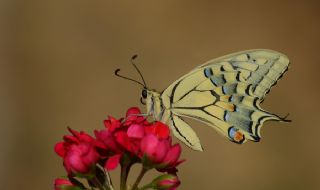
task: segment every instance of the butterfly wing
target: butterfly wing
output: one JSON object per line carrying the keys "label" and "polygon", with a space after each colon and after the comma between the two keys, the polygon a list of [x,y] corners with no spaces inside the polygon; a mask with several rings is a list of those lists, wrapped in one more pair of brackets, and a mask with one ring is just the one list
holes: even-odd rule
{"label": "butterfly wing", "polygon": [[[174,122],[184,117],[192,118],[208,124],[232,141],[240,144],[244,142],[248,139],[254,141],[259,141],[260,137],[260,129],[263,123],[268,120],[272,120],[285,121],[276,115],[262,109],[259,104],[262,102],[265,96],[286,71],[288,69],[289,61],[287,57],[281,53],[270,50],[249,50],[221,57],[210,61],[196,68],[176,81],[161,93],[161,98],[164,106],[171,111],[171,123],[173,130],[179,129],[179,132],[174,132],[176,136],[192,148],[201,147],[200,142],[195,134],[189,126],[184,127],[178,126],[180,122]],[[188,128],[187,132],[184,135],[184,128]]]}
{"label": "butterfly wing", "polygon": [[[288,69],[289,63],[289,59],[284,55],[278,52],[271,50],[249,50],[229,55],[216,59],[209,61],[203,65],[197,68],[208,69],[206,70],[208,73],[210,67],[215,66],[221,65],[220,70],[225,71],[239,71],[246,79],[245,81],[253,86],[254,94],[256,96],[263,100],[265,96],[283,75]],[[222,62],[219,60],[225,60]]]}

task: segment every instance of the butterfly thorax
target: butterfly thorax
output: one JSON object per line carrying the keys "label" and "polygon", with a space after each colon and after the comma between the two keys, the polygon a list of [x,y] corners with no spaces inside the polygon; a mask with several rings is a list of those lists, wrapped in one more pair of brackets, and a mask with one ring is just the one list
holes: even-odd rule
{"label": "butterfly thorax", "polygon": [[146,100],[147,114],[153,116],[154,119],[156,120],[163,121],[164,112],[167,110],[164,106],[161,98],[161,94],[158,92],[154,90],[147,90],[147,96]]}

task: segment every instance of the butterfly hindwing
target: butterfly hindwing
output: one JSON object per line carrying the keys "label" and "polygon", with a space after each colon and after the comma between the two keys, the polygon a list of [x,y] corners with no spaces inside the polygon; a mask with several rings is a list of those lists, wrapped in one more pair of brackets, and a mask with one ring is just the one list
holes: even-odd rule
{"label": "butterfly hindwing", "polygon": [[189,125],[180,117],[176,115],[171,115],[169,123],[169,127],[170,126],[173,133],[176,137],[194,150],[203,151],[200,141],[197,135]]}
{"label": "butterfly hindwing", "polygon": [[[173,116],[172,121],[177,120],[175,127],[182,131],[185,125],[189,126],[180,118],[181,116],[196,119],[213,127],[222,134],[234,142],[239,143],[244,143],[247,139],[257,141],[260,139],[260,128],[265,120],[282,120],[281,118],[262,109],[259,104],[264,99],[265,95],[270,89],[284,73],[287,69],[290,61],[283,55],[277,52],[270,50],[250,50],[248,51],[236,53],[212,60],[198,67],[176,81],[165,90],[161,95],[162,101],[165,107],[170,110]],[[188,137],[179,137],[182,138],[189,138],[188,141],[198,141],[198,137],[192,133],[188,133]]]}

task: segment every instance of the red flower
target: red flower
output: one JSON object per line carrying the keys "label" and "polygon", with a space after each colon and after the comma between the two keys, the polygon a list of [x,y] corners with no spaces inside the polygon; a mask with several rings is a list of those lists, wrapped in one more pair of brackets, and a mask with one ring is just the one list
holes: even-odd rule
{"label": "red flower", "polygon": [[54,185],[54,189],[57,190],[82,190],[82,188],[77,186],[68,180],[63,178],[59,178],[55,179]]}
{"label": "red flower", "polygon": [[[156,169],[159,171],[168,173],[157,178],[149,185],[156,189],[169,190],[174,190],[179,186],[180,182],[176,175],[177,170],[176,166],[183,162],[179,159],[181,152],[181,148],[179,144],[172,144],[169,127],[161,122],[157,122],[149,123],[141,113],[139,109],[134,107],[127,111],[125,119],[116,119],[110,116],[104,122],[105,128],[101,130],[95,130],[94,132],[96,139],[92,137],[84,132],[79,132],[69,129],[72,135],[65,135],[62,142],[55,144],[55,150],[58,155],[63,158],[64,165],[70,177],[84,177],[89,180],[89,184],[99,188],[100,183],[104,183],[104,173],[101,167],[105,168],[109,171],[114,169],[121,164],[121,184],[126,186],[126,178],[131,166],[136,163],[141,163],[143,166],[143,170]],[[55,182],[55,190],[82,190],[86,187],[76,181],[63,179],[58,178]]]}
{"label": "red flower", "polygon": [[111,151],[111,153],[117,153],[122,152],[121,148],[118,143],[117,143],[113,132],[111,132],[107,129],[104,129],[99,131],[95,130],[94,132],[97,140],[101,145],[100,146],[101,151],[99,151],[102,157],[106,157],[110,154],[107,152]]}
{"label": "red flower", "polygon": [[165,140],[160,139],[156,137],[156,136],[152,134],[149,134],[143,138],[141,142],[141,151],[142,155],[146,155],[150,161],[151,161],[154,163],[159,163],[163,160],[166,155],[166,154],[169,149],[169,143]]}
{"label": "red flower", "polygon": [[[109,170],[115,169],[119,164],[124,153],[127,153],[134,157],[139,154],[140,142],[143,137],[145,133],[143,124],[148,124],[144,117],[140,116],[139,117],[140,111],[138,108],[130,108],[127,112],[127,118],[123,123],[121,118],[118,120],[112,117],[110,117],[106,120],[104,122],[106,128],[100,131],[95,131],[95,135],[97,139],[102,145],[99,150],[101,157],[105,157],[111,156],[106,162],[104,167]],[[112,157],[114,154],[117,157]]]}
{"label": "red flower", "polygon": [[95,148],[97,143],[94,138],[83,132],[80,133],[69,128],[69,130],[73,136],[68,135],[64,136],[64,142],[60,142],[56,144],[55,149],[56,153],[63,158],[64,165],[66,169],[69,174],[89,174],[99,159],[99,155]]}
{"label": "red flower", "polygon": [[171,139],[169,136],[169,127],[160,122],[156,122],[153,126],[146,127],[147,134],[141,141],[141,148],[140,146],[141,151],[140,156],[146,156],[152,163],[155,167],[161,171],[167,171],[165,172],[175,173],[176,171],[175,167],[182,162],[178,160],[180,156],[181,152],[181,148],[179,144],[171,145]]}
{"label": "red flower", "polygon": [[135,139],[128,136],[127,132],[123,131],[120,131],[115,134],[116,138],[116,140],[122,147],[126,152],[131,153],[134,155],[136,155],[138,151],[139,145],[138,147],[139,142]]}
{"label": "red flower", "polygon": [[179,144],[173,145],[171,144],[171,140],[169,127],[161,122],[149,123],[141,114],[140,110],[137,108],[130,108],[126,113],[127,118],[121,123],[122,119],[118,120],[110,116],[104,123],[106,128],[100,131],[95,131],[95,135],[98,141],[103,144],[103,150],[98,152],[105,158],[115,155],[117,155],[116,157],[112,158],[105,163],[105,167],[109,170],[117,167],[121,161],[123,154],[128,154],[132,157],[137,157],[141,159],[145,156],[150,160],[149,167],[155,167],[159,170],[169,172],[169,168],[171,173],[175,173],[175,167],[182,161],[178,161],[181,153],[181,148]]}

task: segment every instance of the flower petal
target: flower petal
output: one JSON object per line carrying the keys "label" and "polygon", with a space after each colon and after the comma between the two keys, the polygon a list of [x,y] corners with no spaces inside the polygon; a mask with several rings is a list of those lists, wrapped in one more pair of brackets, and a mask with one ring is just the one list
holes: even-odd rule
{"label": "flower petal", "polygon": [[127,131],[128,137],[135,138],[143,138],[144,134],[144,130],[143,126],[136,124],[132,124],[128,129]]}
{"label": "flower petal", "polygon": [[181,152],[181,146],[179,144],[175,144],[175,145],[171,147],[167,153],[166,157],[164,158],[163,163],[165,163],[167,165],[172,166],[176,163],[180,156]]}
{"label": "flower petal", "polygon": [[118,149],[120,149],[116,142],[115,138],[111,132],[107,129],[106,129],[99,131],[95,131],[95,135],[99,142],[101,142],[107,147],[104,149],[110,149],[115,152],[119,152],[120,150]]}
{"label": "flower petal", "polygon": [[64,142],[60,142],[55,145],[54,150],[60,157],[64,157],[65,153],[64,146],[63,147]]}
{"label": "flower petal", "polygon": [[116,154],[118,155],[111,156],[106,162],[104,167],[109,171],[113,170],[119,165],[120,161],[122,155],[120,154]]}
{"label": "flower petal", "polygon": [[73,185],[68,179],[60,178],[56,178],[54,182],[55,185]]}
{"label": "flower petal", "polygon": [[109,116],[108,120],[104,120],[104,124],[107,129],[108,127],[108,131],[109,129],[111,133],[112,132],[114,131],[121,126],[121,122],[113,117]]}
{"label": "flower petal", "polygon": [[158,163],[162,161],[168,150],[169,146],[168,142],[164,140],[161,140],[156,136],[152,134],[149,134],[142,139],[141,144],[141,150],[143,155],[147,155],[148,158],[152,161],[156,163]]}
{"label": "flower petal", "polygon": [[126,113],[126,117],[129,117],[131,115],[136,115],[141,114],[141,112],[139,108],[137,107],[132,107],[128,109]]}
{"label": "flower petal", "polygon": [[155,133],[158,137],[163,138],[168,138],[170,133],[170,131],[167,125],[164,124],[160,122],[156,122],[155,125]]}
{"label": "flower petal", "polygon": [[131,152],[132,151],[131,144],[130,140],[126,132],[124,131],[120,131],[115,134],[116,140],[118,143],[119,144],[126,149],[126,150]]}

